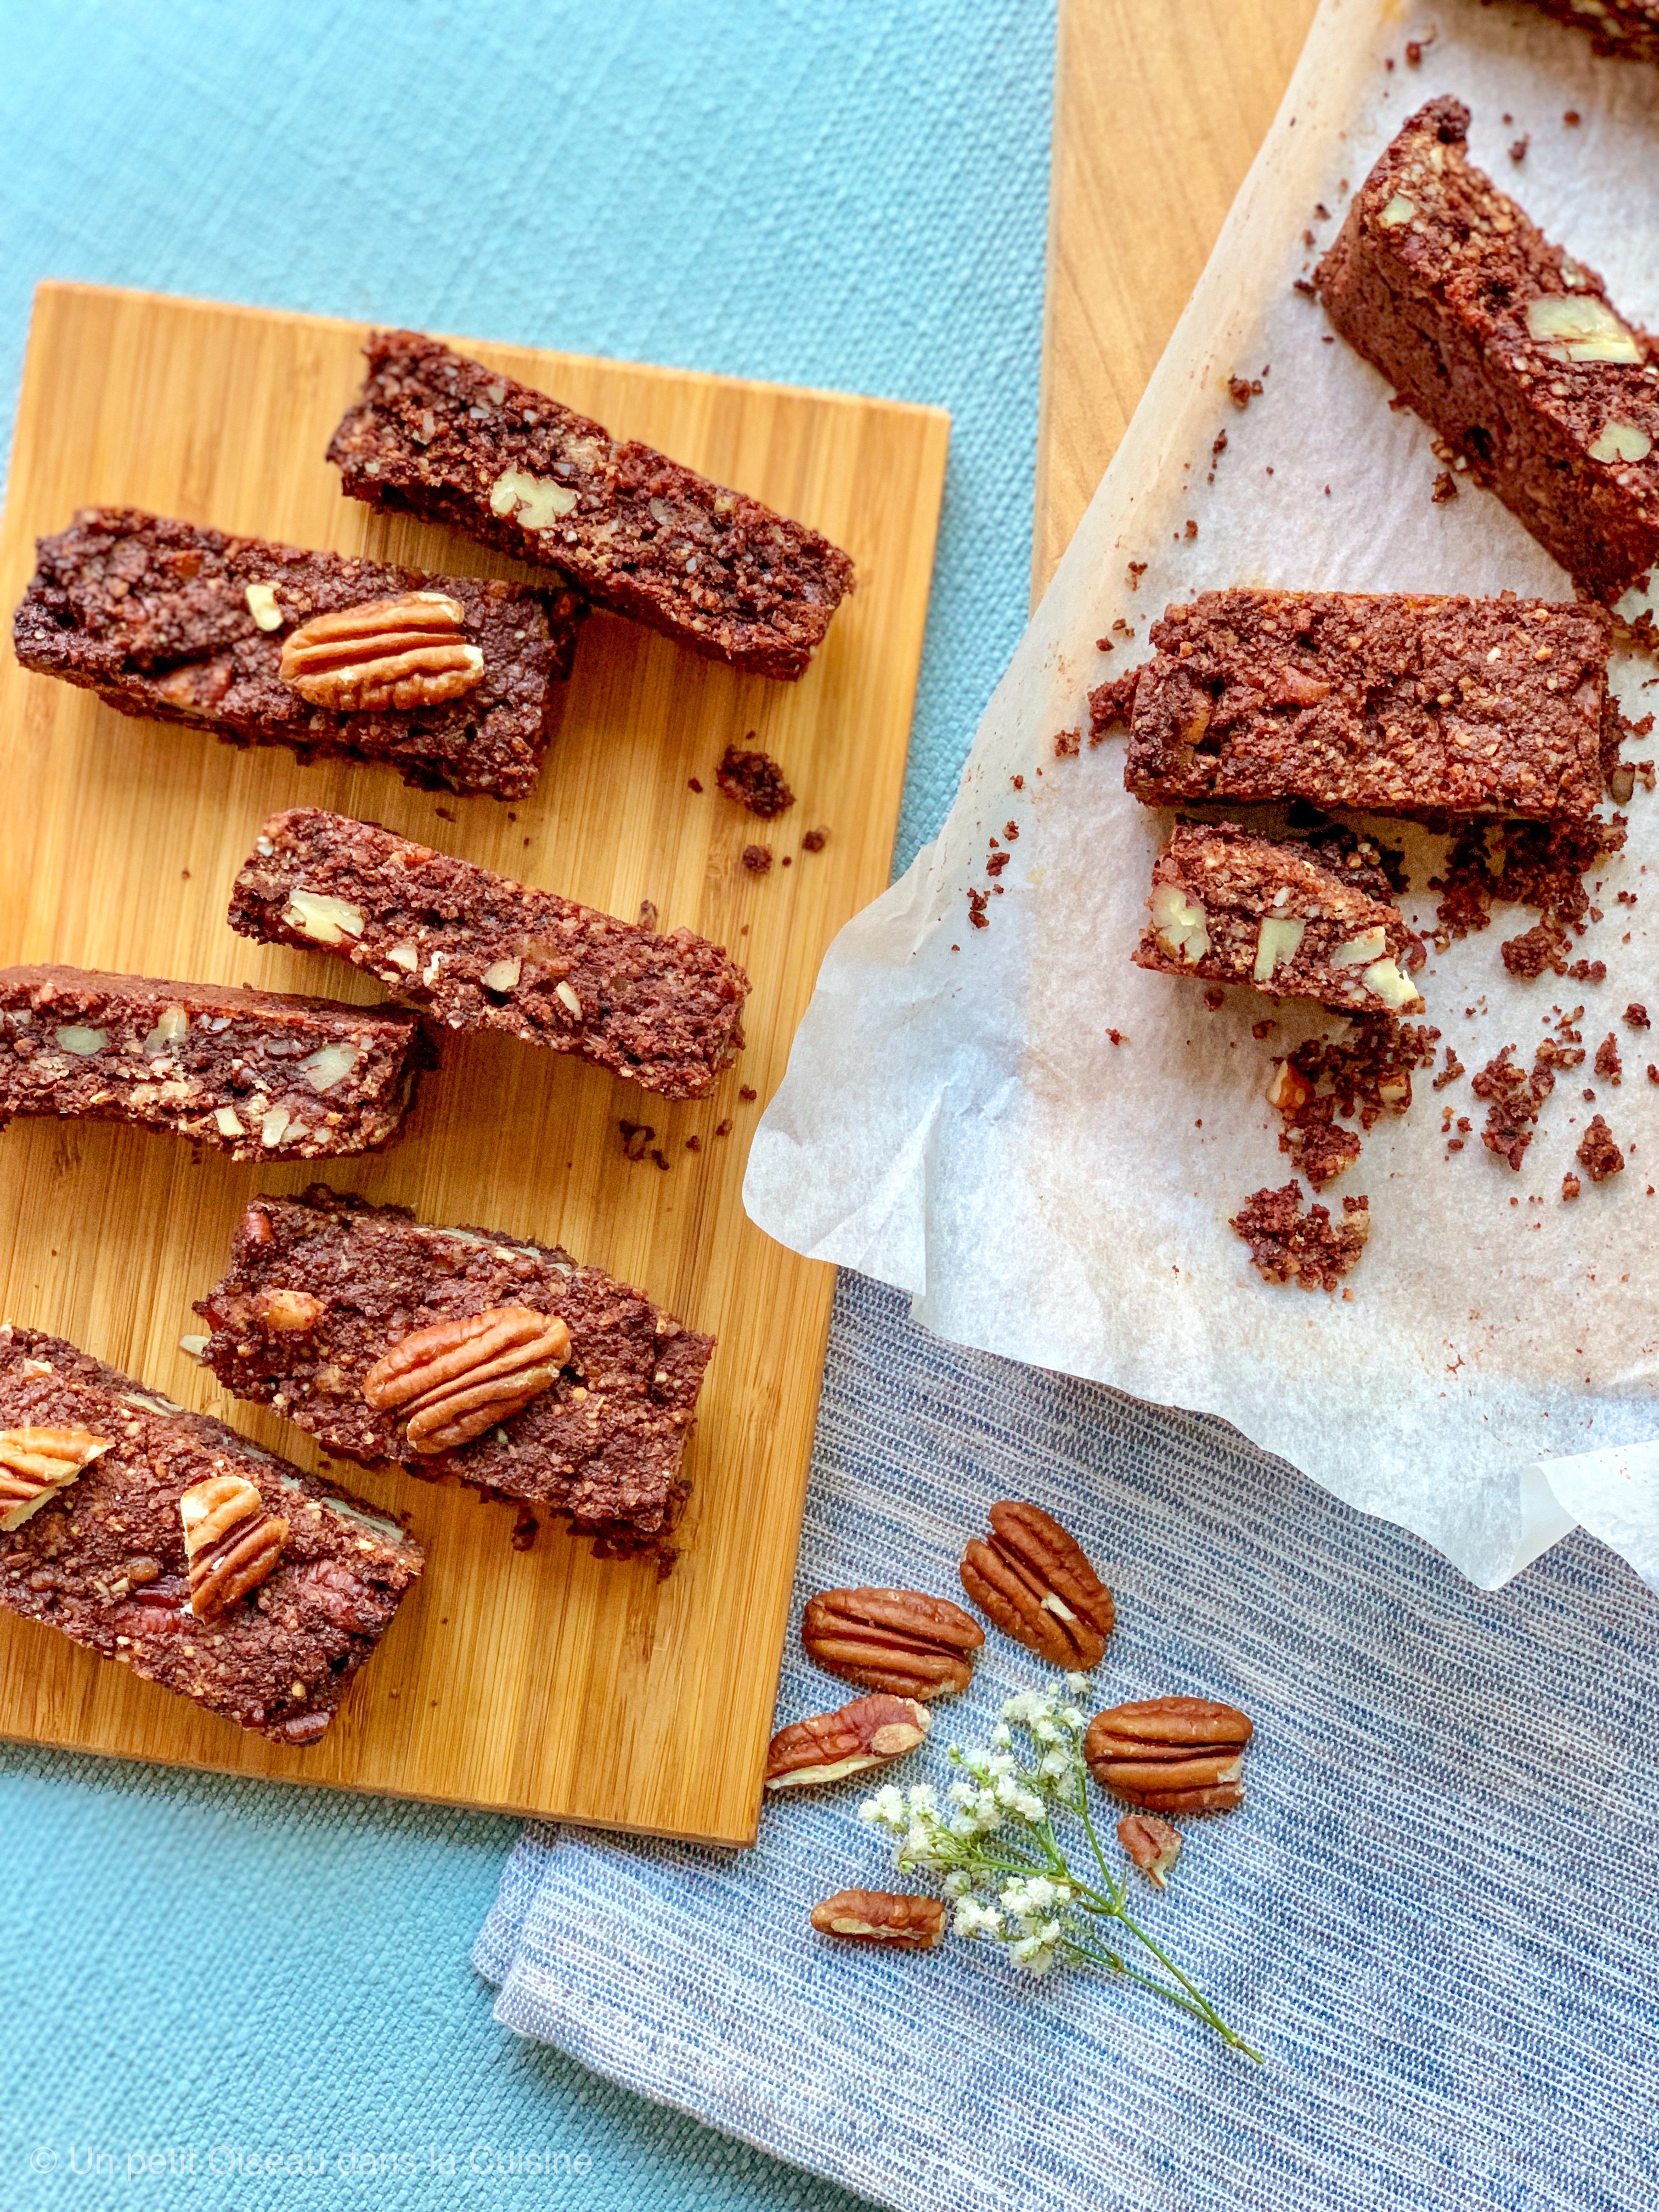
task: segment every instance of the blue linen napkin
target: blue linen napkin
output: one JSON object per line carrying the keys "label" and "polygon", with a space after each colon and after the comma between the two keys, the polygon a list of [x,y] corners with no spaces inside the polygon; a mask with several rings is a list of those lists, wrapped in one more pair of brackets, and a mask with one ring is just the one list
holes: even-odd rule
{"label": "blue linen napkin", "polygon": [[[946,1345],[910,1323],[898,1293],[842,1275],[778,1714],[781,1723],[855,1694],[805,1661],[793,1630],[815,1589],[870,1582],[952,1594],[962,1547],[998,1498],[1034,1498],[1076,1532],[1118,1597],[1118,1620],[1094,1704],[1183,1692],[1237,1702],[1255,1719],[1243,1810],[1193,1822],[1167,1898],[1141,1886],[1142,1920],[1267,2059],[1258,2070],[1158,2002],[1085,1970],[1032,1984],[978,1945],[899,1956],[833,1945],[808,1927],[811,1905],[842,1886],[915,1888],[857,1816],[860,1784],[769,1804],[750,1855],[532,1827],[513,1856],[473,1961],[500,1988],[495,2017],[635,2088],[904,2212],[1118,2212],[1442,2208],[1462,2198],[1497,2212],[1650,2212],[1659,2191],[1659,1976],[1651,1929],[1659,1894],[1659,1601],[1613,1553],[1579,1531],[1501,1591],[1476,1590],[1418,1539],[1352,1511],[1223,1424]],[[993,1632],[966,1697],[937,1710],[933,1741],[889,1779],[944,1779],[945,1745],[983,1741],[1009,1691],[1045,1679],[1038,1662]]]}

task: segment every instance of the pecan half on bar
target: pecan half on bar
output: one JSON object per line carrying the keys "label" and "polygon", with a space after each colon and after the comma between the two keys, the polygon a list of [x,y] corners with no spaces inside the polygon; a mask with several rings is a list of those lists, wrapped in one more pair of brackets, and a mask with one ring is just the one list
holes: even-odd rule
{"label": "pecan half on bar", "polygon": [[216,1475],[185,1490],[179,1500],[186,1557],[191,1613],[201,1620],[215,1620],[269,1577],[277,1564],[290,1531],[288,1519],[267,1514],[258,1489],[246,1478],[227,1473]]}
{"label": "pecan half on bar", "polygon": [[955,1603],[914,1591],[881,1588],[838,1589],[816,1595],[806,1606],[800,1635],[806,1655],[828,1671],[870,1688],[904,1698],[929,1698],[963,1691],[971,1678],[970,1655],[984,1643],[983,1631]]}
{"label": "pecan half on bar", "polygon": [[914,1950],[935,1948],[944,1939],[945,1907],[942,1900],[928,1897],[850,1889],[838,1893],[817,1904],[811,1912],[811,1925],[822,1932],[846,1939],[881,1944],[890,1948]]}
{"label": "pecan half on bar", "polygon": [[981,1610],[1010,1637],[1043,1660],[1066,1671],[1089,1672],[1100,1662],[1114,1624],[1114,1601],[1076,1540],[1047,1512],[1030,1503],[1004,1501],[990,1508],[991,1538],[969,1543],[960,1569],[963,1589]]}
{"label": "pecan half on bar", "polygon": [[404,1417],[408,1443],[418,1453],[434,1455],[451,1450],[512,1418],[552,1386],[570,1352],[570,1333],[562,1321],[521,1306],[504,1306],[468,1317],[447,1320],[405,1336],[370,1368],[362,1382],[362,1398],[377,1413],[396,1409]]}
{"label": "pecan half on bar", "polygon": [[931,1715],[914,1698],[876,1693],[852,1701],[837,1711],[811,1717],[786,1727],[773,1737],[766,1762],[765,1785],[771,1791],[833,1783],[887,1764],[907,1754],[925,1741],[931,1727]]}
{"label": "pecan half on bar", "polygon": [[283,645],[279,666],[280,679],[314,705],[345,714],[440,705],[477,687],[485,672],[483,652],[465,637],[466,611],[459,600],[434,591],[413,591],[314,616],[291,632]]}
{"label": "pecan half on bar", "polygon": [[1166,1814],[1231,1809],[1243,1802],[1243,1761],[1254,1725],[1241,1711],[1223,1703],[1177,1696],[1121,1705],[1096,1715],[1083,1741],[1085,1758],[1097,1784],[1146,1810]]}

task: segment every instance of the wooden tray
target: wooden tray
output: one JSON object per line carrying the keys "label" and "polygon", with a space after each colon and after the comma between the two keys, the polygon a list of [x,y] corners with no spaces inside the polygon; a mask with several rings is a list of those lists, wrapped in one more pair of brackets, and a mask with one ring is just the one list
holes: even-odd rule
{"label": "wooden tray", "polygon": [[[606,616],[589,621],[538,793],[515,806],[409,792],[388,769],[298,764],[282,750],[237,751],[202,733],[128,720],[64,684],[0,665],[0,758],[15,828],[0,894],[0,957],[371,997],[374,990],[341,963],[236,939],[223,921],[231,880],[267,812],[303,802],[343,810],[630,918],[641,902],[731,947],[753,976],[746,1053],[707,1101],[667,1105],[589,1067],[497,1037],[449,1039],[405,1138],[380,1158],[327,1164],[328,1180],[441,1223],[478,1223],[566,1245],[720,1337],[688,1462],[695,1484],[676,1572],[599,1562],[555,1526],[515,1551],[513,1508],[392,1473],[335,1468],[349,1488],[408,1515],[428,1553],[428,1570],[320,1746],[298,1753],[247,1735],[33,1624],[0,1615],[0,1734],[55,1745],[735,1844],[752,1841],[814,1424],[834,1273],[773,1245],[746,1221],[739,1194],[747,1148],[834,931],[887,882],[922,635],[949,427],[942,411],[459,340],[468,352],[821,528],[854,555],[860,579],[812,672],[796,686],[742,678]],[[36,299],[0,548],[0,599],[15,605],[33,566],[33,540],[88,503],[130,503],[237,531],[462,573],[528,573],[438,527],[379,518],[343,496],[323,450],[359,378],[358,325],[54,283]],[[319,1463],[300,1431],[225,1396],[176,1346],[252,1194],[303,1188],[316,1169],[239,1166],[172,1139],[89,1124],[16,1121],[0,1141],[1,1304],[309,1466]],[[783,766],[799,802],[777,824],[763,824],[718,794],[713,772],[726,744],[751,733]],[[623,1155],[620,1119],[651,1124],[669,1170]],[[751,842],[778,855],[764,877],[741,866]],[[825,849],[803,853],[802,833],[823,825]]]}

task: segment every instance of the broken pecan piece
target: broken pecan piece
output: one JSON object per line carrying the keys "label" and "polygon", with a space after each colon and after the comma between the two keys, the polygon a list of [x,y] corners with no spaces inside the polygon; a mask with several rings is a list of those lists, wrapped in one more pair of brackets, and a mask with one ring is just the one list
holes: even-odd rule
{"label": "broken pecan piece", "polygon": [[849,1703],[836,1711],[815,1716],[785,1727],[775,1735],[768,1750],[764,1786],[772,1790],[812,1786],[840,1780],[902,1758],[926,1740],[931,1726],[931,1714],[914,1698],[876,1692]]}
{"label": "broken pecan piece", "polygon": [[1090,1672],[1101,1662],[1114,1622],[1113,1600],[1074,1538],[1047,1512],[1030,1503],[1004,1501],[990,1508],[991,1539],[969,1541],[960,1568],[963,1586],[973,1601],[1006,1633],[1039,1657],[1066,1671]]}
{"label": "broken pecan piece", "polygon": [[840,1892],[815,1905],[810,1915],[812,1926],[822,1932],[846,1939],[878,1943],[891,1948],[915,1950],[936,1948],[944,1939],[945,1907],[942,1900],[928,1897],[850,1889]]}
{"label": "broken pecan piece", "polygon": [[914,1591],[880,1588],[840,1589],[819,1594],[808,1602],[800,1634],[806,1655],[827,1670],[872,1689],[906,1698],[928,1698],[962,1691],[972,1678],[969,1655],[984,1643],[983,1631],[955,1603]]}
{"label": "broken pecan piece", "polygon": [[482,649],[462,637],[466,613],[461,603],[442,592],[413,592],[314,617],[292,632],[283,644],[279,668],[280,678],[313,704],[345,713],[416,708],[440,703],[474,688],[483,676]]}
{"label": "broken pecan piece", "polygon": [[1242,1774],[1244,1750],[1253,1735],[1253,1724],[1243,1712],[1226,1704],[1185,1697],[1170,1697],[1121,1705],[1096,1715],[1084,1739],[1084,1756],[1097,1784],[1145,1809],[1162,1813],[1232,1809],[1244,1800]]}
{"label": "broken pecan piece", "polygon": [[1116,1833],[1128,1857],[1160,1888],[1167,1887],[1166,1876],[1173,1869],[1183,1845],[1180,1833],[1170,1823],[1152,1814],[1127,1814],[1117,1823]]}
{"label": "broken pecan piece", "polygon": [[277,1562],[289,1534],[288,1520],[267,1515],[258,1487],[240,1475],[224,1474],[208,1478],[183,1492],[179,1503],[188,1566],[191,1613],[203,1620],[216,1618],[269,1577]]}
{"label": "broken pecan piece", "polygon": [[112,1448],[112,1440],[78,1427],[23,1426],[0,1431],[0,1531],[13,1531],[74,1481],[86,1467]]}
{"label": "broken pecan piece", "polygon": [[364,1375],[361,1395],[374,1411],[401,1411],[409,1443],[418,1453],[429,1455],[453,1449],[517,1414],[537,1396],[551,1388],[570,1352],[570,1334],[563,1321],[522,1306],[506,1306],[433,1324],[399,1340]]}
{"label": "broken pecan piece", "polygon": [[252,1312],[256,1323],[266,1332],[280,1334],[305,1333],[312,1329],[324,1311],[323,1302],[311,1292],[276,1287],[259,1291],[252,1299]]}

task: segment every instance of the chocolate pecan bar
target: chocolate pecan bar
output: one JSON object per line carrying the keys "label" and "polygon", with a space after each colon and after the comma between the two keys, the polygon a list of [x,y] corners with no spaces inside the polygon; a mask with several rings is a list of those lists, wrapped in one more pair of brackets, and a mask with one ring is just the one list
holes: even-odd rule
{"label": "chocolate pecan bar", "polygon": [[323,999],[43,965],[0,969],[0,1121],[15,1115],[113,1120],[188,1137],[239,1158],[308,1158],[358,1153],[386,1144],[397,1133],[428,1054],[416,1015],[394,1008],[365,1008]]}
{"label": "chocolate pecan bar", "polygon": [[271,1405],[332,1451],[366,1463],[393,1459],[422,1476],[450,1477],[563,1516],[605,1557],[655,1552],[665,1560],[686,1488],[681,1457],[714,1340],[684,1327],[648,1297],[557,1249],[485,1230],[428,1227],[401,1206],[374,1206],[319,1185],[297,1199],[263,1195],[250,1205],[234,1236],[228,1273],[197,1308],[213,1331],[201,1357],[225,1387],[240,1398]]}
{"label": "chocolate pecan bar", "polygon": [[233,889],[229,924],[246,937],[329,951],[374,975],[396,996],[453,1029],[502,1029],[526,1042],[581,1056],[648,1090],[675,1098],[701,1096],[732,1062],[743,1043],[741,1018],[749,978],[721,948],[684,929],[661,935],[393,835],[381,827],[320,810],[300,809],[270,817]]}
{"label": "chocolate pecan bar", "polygon": [[[1134,673],[1125,786],[1146,803],[1302,799],[1320,806],[1421,815],[1588,817],[1600,796],[1610,627],[1596,607],[1522,599],[1291,592],[1240,589],[1210,592],[1170,609],[1149,633],[1157,653]],[[1096,738],[1122,714],[1122,685],[1107,684],[1093,696]]]}
{"label": "chocolate pecan bar", "polygon": [[803,675],[854,575],[852,561],[821,535],[740,493],[724,489],[639,441],[622,440],[550,397],[410,331],[374,332],[364,346],[369,366],[361,399],[346,414],[327,449],[349,496],[451,526],[518,559],[555,568],[591,600],[744,672],[791,681]]}
{"label": "chocolate pecan bar", "polygon": [[1340,235],[1314,279],[1336,329],[1376,368],[1575,578],[1611,602],[1659,560],[1659,343],[1613,307],[1601,276],[1547,240],[1522,209],[1466,158],[1469,110],[1455,98],[1431,101],[1407,122],[1355,196]]}
{"label": "chocolate pecan bar", "polygon": [[308,1745],[322,1735],[423,1565],[421,1547],[390,1519],[252,1444],[219,1421],[184,1410],[63,1340],[9,1322],[0,1328],[0,1606],[49,1626],[140,1674],[281,1744]]}
{"label": "chocolate pecan bar", "polygon": [[1371,1014],[1419,1012],[1424,1004],[1407,971],[1422,963],[1425,950],[1395,906],[1364,890],[1297,846],[1249,835],[1234,824],[1179,826],[1155,865],[1149,900],[1150,923],[1133,958],[1142,968],[1246,986],[1273,994],[1310,998],[1333,1007]]}
{"label": "chocolate pecan bar", "polygon": [[306,760],[335,756],[392,765],[411,786],[520,798],[534,787],[550,727],[552,684],[568,674],[583,608],[574,594],[482,578],[443,576],[224,533],[127,508],[82,510],[69,530],[38,542],[38,568],[13,624],[16,652],[24,665],[90,690],[121,713],[204,727],[235,745],[280,744]]}
{"label": "chocolate pecan bar", "polygon": [[1595,52],[1607,57],[1636,59],[1659,64],[1659,0],[1531,0],[1533,4],[1557,21],[1588,33]]}

